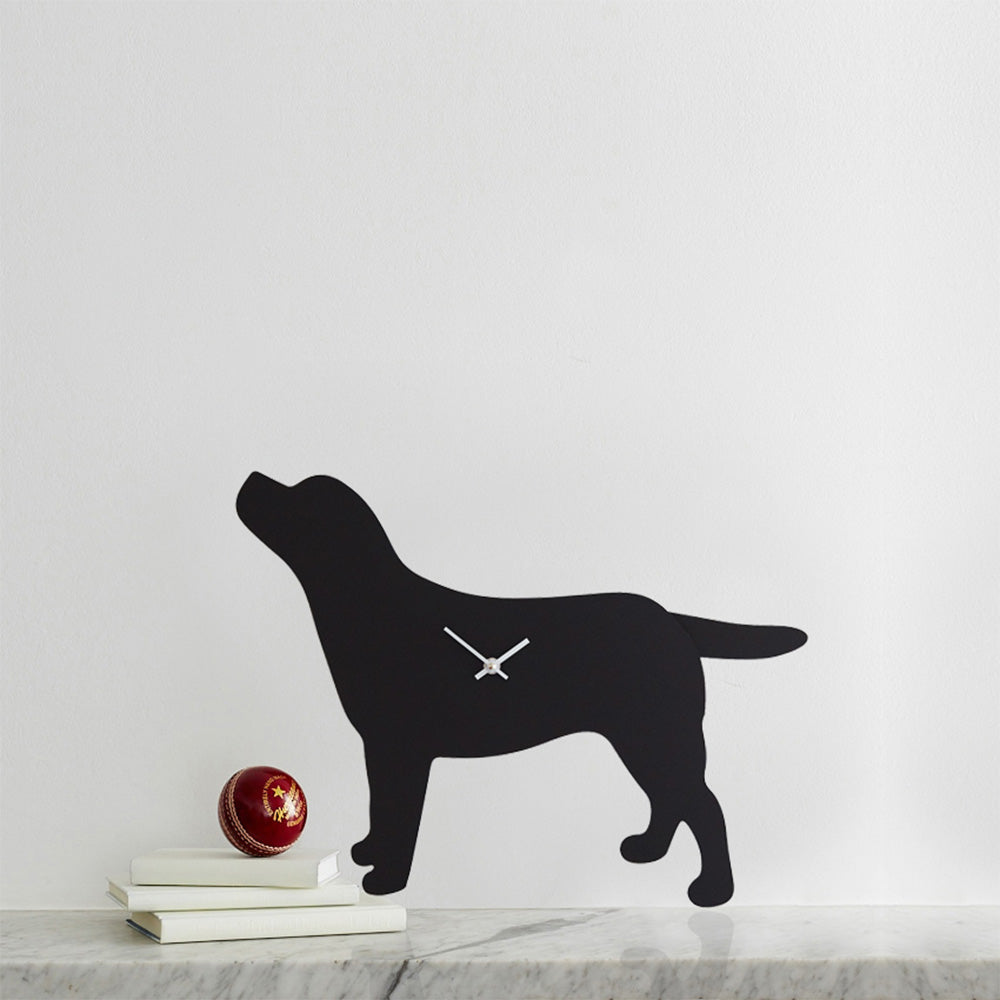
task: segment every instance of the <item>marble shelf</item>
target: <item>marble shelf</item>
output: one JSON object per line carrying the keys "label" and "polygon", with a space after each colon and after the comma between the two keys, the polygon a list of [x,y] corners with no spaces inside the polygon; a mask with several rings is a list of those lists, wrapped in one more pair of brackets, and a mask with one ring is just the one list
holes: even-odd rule
{"label": "marble shelf", "polygon": [[270,1000],[329,998],[416,1000],[516,1000],[664,998],[674,1000],[1000,1000],[1000,907],[728,907],[705,912],[689,909],[411,910],[408,930],[402,933],[159,946],[126,927],[122,911],[5,911],[0,916],[0,995],[7,1000],[42,997],[111,998],[266,998]]}

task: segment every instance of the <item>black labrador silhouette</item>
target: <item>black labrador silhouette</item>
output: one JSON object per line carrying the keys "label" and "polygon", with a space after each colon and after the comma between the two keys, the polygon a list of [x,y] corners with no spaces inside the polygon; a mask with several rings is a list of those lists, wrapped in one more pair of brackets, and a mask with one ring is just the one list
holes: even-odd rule
{"label": "black labrador silhouette", "polygon": [[471,758],[511,753],[580,731],[603,734],[651,802],[649,828],[622,841],[620,852],[628,862],[652,862],[664,856],[681,821],[689,825],[701,853],[701,872],[688,888],[689,899],[699,906],[721,905],[732,896],[733,886],[725,823],[719,803],[705,783],[706,754],[702,729],[706,691],[700,657],[761,658],[787,653],[807,641],[804,632],[790,627],[740,625],[671,613],[649,598],[625,593],[523,599],[491,598],[458,592],[419,576],[401,562],[373,511],[357,493],[333,477],[314,476],[290,488],[254,471],[239,490],[236,507],[243,524],[288,564],[305,590],[322,646],[346,715],[363,740],[370,795],[370,831],[351,851],[357,864],[375,866],[362,880],[366,893],[385,894],[402,889],[408,881],[431,764],[436,757]]}

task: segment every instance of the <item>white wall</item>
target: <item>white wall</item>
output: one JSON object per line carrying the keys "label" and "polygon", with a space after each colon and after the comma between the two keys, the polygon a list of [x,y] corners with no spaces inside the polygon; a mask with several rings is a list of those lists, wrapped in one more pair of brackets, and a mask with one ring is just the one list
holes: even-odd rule
{"label": "white wall", "polygon": [[[359,740],[341,712],[298,583],[235,517],[234,495],[253,468],[290,483],[320,471],[347,480],[371,502],[409,566],[452,587],[503,596],[622,590],[644,592],[675,611],[806,628],[810,644],[779,660],[707,663],[709,778],[727,813],[740,903],[998,902],[998,411],[997,10],[994,4],[153,5],[3,5],[3,701],[2,906],[103,906],[103,876],[155,846],[222,842],[213,813],[218,788],[241,765],[274,762],[302,781],[312,810],[304,841],[347,849],[365,830],[367,803]],[[647,803],[603,740],[583,734],[508,758],[435,764],[407,905],[682,905],[698,859],[685,829],[664,862],[636,868],[619,859],[619,839],[644,827]]]}

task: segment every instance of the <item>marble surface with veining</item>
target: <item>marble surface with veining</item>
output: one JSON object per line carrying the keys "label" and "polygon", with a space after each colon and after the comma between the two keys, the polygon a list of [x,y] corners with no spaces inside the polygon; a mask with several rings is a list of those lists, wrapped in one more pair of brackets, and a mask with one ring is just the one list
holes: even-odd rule
{"label": "marble surface with veining", "polygon": [[1000,907],[729,907],[708,911],[685,909],[490,910],[412,910],[406,931],[398,933],[166,945],[158,945],[127,927],[121,911],[7,911],[0,915],[0,996],[7,999],[42,997],[116,998],[392,998],[396,1000],[554,1000],[558,998],[662,998],[674,1000],[1000,1000]]}

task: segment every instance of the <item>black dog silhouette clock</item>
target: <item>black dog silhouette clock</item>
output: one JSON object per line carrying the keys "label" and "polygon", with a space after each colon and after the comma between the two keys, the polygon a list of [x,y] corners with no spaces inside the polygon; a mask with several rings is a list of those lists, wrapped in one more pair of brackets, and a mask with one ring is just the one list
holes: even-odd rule
{"label": "black dog silhouette clock", "polygon": [[356,492],[333,477],[315,476],[289,487],[255,471],[241,487],[235,507],[243,523],[290,567],[304,589],[327,662],[346,715],[363,740],[370,797],[370,831],[351,851],[356,863],[374,867],[362,880],[366,893],[385,894],[402,889],[408,881],[431,764],[436,757],[470,758],[509,754],[576,732],[596,732],[606,737],[651,803],[649,828],[624,839],[619,850],[628,862],[651,862],[664,856],[681,821],[689,825],[701,853],[701,872],[688,888],[689,899],[698,906],[716,906],[732,897],[733,884],[724,817],[718,801],[705,782],[704,712],[706,691],[700,657],[761,658],[787,653],[806,642],[806,633],[791,627],[741,625],[670,613],[650,598],[624,593],[517,599],[484,597],[459,592],[423,578],[401,563],[374,512]]}

